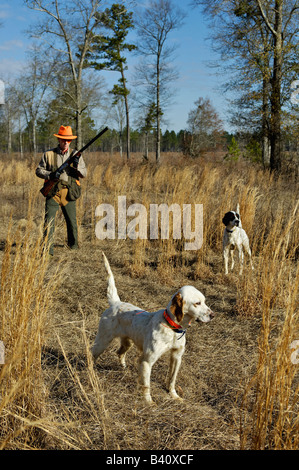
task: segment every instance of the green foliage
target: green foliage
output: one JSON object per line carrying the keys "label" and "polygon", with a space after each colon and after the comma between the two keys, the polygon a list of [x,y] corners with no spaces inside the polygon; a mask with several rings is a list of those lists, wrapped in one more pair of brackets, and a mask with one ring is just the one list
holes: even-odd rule
{"label": "green foliage", "polygon": [[253,138],[251,138],[248,144],[245,148],[245,158],[249,159],[251,162],[262,163],[262,150],[260,144]]}
{"label": "green foliage", "polygon": [[239,146],[235,138],[236,137],[232,137],[231,143],[232,144],[228,145],[228,151],[226,155],[225,154],[224,159],[228,161],[232,161],[236,162],[239,159],[241,152],[239,148]]}
{"label": "green foliage", "polygon": [[[146,133],[151,131],[153,129],[155,121],[156,121],[157,113],[157,109],[156,102],[155,104],[154,102],[149,105],[146,116],[145,115],[144,123],[141,128],[141,131]],[[160,107],[159,114],[162,117],[163,113]]]}
{"label": "green foliage", "polygon": [[162,151],[167,151],[171,152],[173,151],[177,151],[178,147],[178,141],[177,134],[173,131],[166,130],[162,138]]}
{"label": "green foliage", "polygon": [[253,2],[241,0],[237,5],[234,10],[234,14],[238,17],[245,17],[249,18],[253,16],[254,12],[254,6],[250,4]]}
{"label": "green foliage", "polygon": [[115,94],[115,104],[120,96],[124,97],[128,95],[129,91],[126,85],[126,81],[124,76],[124,72],[127,68],[127,60],[124,54],[126,51],[130,52],[137,48],[135,45],[126,43],[126,38],[130,29],[134,27],[133,21],[132,17],[133,13],[126,10],[122,4],[113,4],[111,8],[107,8],[104,12],[97,12],[95,16],[99,25],[101,25],[109,32],[105,35],[95,35],[92,41],[91,50],[87,55],[87,59],[85,62],[85,67],[92,67],[97,70],[107,70],[116,71],[121,73],[121,77],[118,81],[119,84],[114,86],[110,93]]}

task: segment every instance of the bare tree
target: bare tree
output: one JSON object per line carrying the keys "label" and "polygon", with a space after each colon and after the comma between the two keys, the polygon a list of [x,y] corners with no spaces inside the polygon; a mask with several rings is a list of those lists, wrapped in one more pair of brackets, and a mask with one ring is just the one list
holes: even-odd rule
{"label": "bare tree", "polygon": [[29,53],[30,59],[26,71],[20,74],[15,82],[13,89],[18,101],[18,106],[22,109],[26,122],[29,131],[30,141],[32,144],[31,148],[33,152],[33,158],[36,159],[37,149],[36,128],[37,120],[44,108],[46,94],[52,81],[52,77],[57,71],[55,62],[47,62],[47,58],[42,55],[40,49],[36,47]]}
{"label": "bare tree", "polygon": [[[67,64],[70,72],[70,77],[74,85],[74,96],[71,97],[75,104],[76,133],[78,137],[78,149],[82,144],[82,132],[81,125],[82,113],[86,105],[82,97],[82,80],[83,68],[85,57],[89,49],[94,30],[98,25],[98,21],[95,17],[96,10],[98,12],[101,0],[74,0],[71,2],[64,2],[57,0],[50,2],[46,0],[24,0],[29,8],[39,11],[43,14],[44,20],[32,29],[35,32],[30,35],[43,39],[45,44],[49,51],[52,50],[59,52],[62,69],[64,69],[64,64]],[[68,94],[67,88],[64,92]]]}
{"label": "bare tree", "polygon": [[265,167],[270,167],[270,94],[271,60],[272,59],[270,34],[261,21],[256,8],[254,10],[252,2],[233,1],[221,6],[222,14],[218,11],[217,31],[214,36],[219,45],[217,49],[225,61],[233,58],[231,70],[235,71],[235,80],[230,77],[230,81],[226,85],[226,90],[238,91],[238,97],[233,99],[232,104],[237,106],[237,110],[231,110],[233,124],[251,130],[261,127],[262,151],[262,159]]}
{"label": "bare tree", "polygon": [[170,84],[177,78],[177,74],[173,68],[171,63],[176,47],[172,45],[168,45],[168,40],[172,31],[179,28],[182,25],[185,15],[181,9],[177,8],[171,0],[150,0],[146,8],[139,16],[137,20],[137,24],[139,40],[138,45],[139,53],[144,57],[138,68],[138,72],[139,76],[147,88],[147,96],[155,96],[156,124],[156,161],[160,161],[160,133],[162,108],[168,98],[171,89]]}
{"label": "bare tree", "polygon": [[217,147],[221,141],[224,132],[223,125],[216,111],[212,105],[209,99],[199,98],[195,103],[195,108],[189,112],[188,121],[188,129],[190,133],[190,139],[187,150],[191,157],[197,157],[206,151]]}
{"label": "bare tree", "polygon": [[[76,127],[76,89],[73,81],[68,73],[67,66],[63,68],[59,66],[59,73],[56,73],[51,82],[51,90],[52,92],[45,115],[45,122],[50,135],[57,131],[57,122],[63,123],[67,123],[74,128]],[[108,112],[105,108],[108,106],[108,95],[105,81],[101,75],[97,74],[93,71],[86,72],[82,80],[82,104],[84,103],[84,108],[82,105],[81,119],[81,137],[83,145],[91,138],[90,131],[94,133],[93,126],[93,119],[99,120],[104,113],[105,119]]]}
{"label": "bare tree", "polygon": [[[224,59],[232,59],[233,67],[240,72],[244,86],[247,79],[247,103],[259,100],[262,104],[261,109],[263,141],[263,151],[265,167],[269,161],[271,169],[279,170],[281,165],[281,138],[282,110],[285,94],[283,90],[285,83],[288,89],[295,71],[298,67],[298,62],[295,58],[298,53],[298,42],[295,38],[299,31],[298,24],[299,0],[226,0],[193,0],[195,4],[202,5],[204,9],[214,20],[215,37]],[[270,159],[266,156],[270,145]],[[256,90],[258,81],[260,82],[260,90]]]}
{"label": "bare tree", "polygon": [[[271,82],[272,86],[270,99],[271,103],[271,120],[270,143],[271,147],[270,166],[272,169],[279,170],[281,166],[281,126],[282,106],[281,93],[283,70],[283,64],[286,51],[286,44],[285,40],[287,33],[287,28],[291,21],[297,18],[295,29],[299,33],[298,23],[299,19],[299,4],[298,0],[289,2],[285,0],[274,0],[267,14],[265,7],[267,2],[259,0],[255,0],[258,6],[261,17],[266,27],[272,35],[273,41],[273,69]],[[291,33],[293,37],[294,31],[292,29]]]}
{"label": "bare tree", "polygon": [[32,157],[35,159],[37,151],[36,134],[36,123],[43,110],[45,102],[45,96],[51,80],[51,74],[55,64],[45,62],[42,57],[38,48],[34,47],[29,53],[29,59],[27,68],[16,76],[13,81],[11,79],[6,87],[6,98],[4,106],[4,111],[7,130],[7,150],[9,154],[12,150],[12,145],[14,134],[13,129],[19,128],[19,135],[20,151],[22,156],[23,151],[22,142],[22,127],[26,125],[29,135],[30,149],[33,153]]}

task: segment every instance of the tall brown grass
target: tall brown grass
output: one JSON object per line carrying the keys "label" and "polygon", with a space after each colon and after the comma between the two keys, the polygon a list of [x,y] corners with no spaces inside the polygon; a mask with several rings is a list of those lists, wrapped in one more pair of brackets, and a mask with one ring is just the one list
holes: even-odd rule
{"label": "tall brown grass", "polygon": [[[236,291],[235,312],[237,316],[249,319],[261,318],[261,326],[258,342],[258,358],[253,375],[243,387],[243,397],[240,409],[240,449],[298,449],[298,366],[290,361],[290,344],[299,338],[298,297],[298,269],[296,265],[298,254],[298,194],[295,184],[255,167],[207,163],[200,165],[193,161],[164,162],[159,166],[134,162],[127,164],[118,160],[98,162],[91,158],[88,181],[83,183],[83,193],[78,205],[78,218],[80,238],[95,245],[99,243],[94,234],[96,206],[103,202],[117,206],[117,196],[126,195],[128,204],[139,202],[148,208],[150,203],[204,204],[203,247],[196,253],[183,250],[183,240],[144,240],[110,241],[118,247],[127,246],[123,261],[128,276],[144,278],[150,270],[155,269],[158,282],[163,285],[169,283],[175,276],[217,282]],[[41,256],[43,202],[32,195],[37,193],[40,185],[38,179],[32,180],[32,170],[22,162],[14,161],[5,165],[4,185],[0,189],[0,198],[4,203],[1,214],[7,226],[1,273],[0,338],[5,343],[6,363],[0,367],[0,413],[1,419],[0,448],[92,448],[93,443],[88,429],[77,425],[78,416],[84,415],[97,431],[102,448],[108,449],[120,445],[113,432],[102,381],[97,376],[90,357],[88,337],[84,315],[77,329],[82,338],[87,375],[83,378],[66,353],[63,341],[49,320],[53,296],[61,283],[61,270],[49,267],[46,251]],[[246,267],[241,277],[237,276],[238,269],[228,276],[224,276],[222,262],[222,217],[227,210],[235,209],[239,202],[242,224],[249,237],[253,255],[254,271]],[[56,409],[49,405],[47,378],[42,369],[42,349],[49,330],[56,335],[66,366],[69,381],[76,390],[76,408],[63,403]],[[13,199],[24,202],[17,206],[9,225]],[[57,223],[57,236],[65,237],[65,226]],[[18,227],[18,221],[25,218],[25,228]],[[29,203],[29,210],[24,214],[24,209]]]}
{"label": "tall brown grass", "polygon": [[[47,240],[43,239],[43,225],[38,227],[33,223],[32,210],[35,202],[28,193],[28,215],[21,225],[13,229],[12,219],[8,227],[1,270],[0,311],[0,336],[5,348],[5,363],[0,366],[0,415],[1,419],[0,438],[0,449],[39,449],[46,448],[83,449],[90,440],[83,429],[77,430],[75,424],[78,418],[67,407],[61,406],[58,411],[49,406],[49,390],[47,384],[47,379],[42,367],[43,350],[49,331],[56,332],[51,320],[51,311],[53,307],[53,300],[59,289],[63,278],[63,259],[54,268],[49,265],[49,257],[47,249]],[[62,352],[65,356],[69,378],[79,389],[79,400],[86,412],[100,429],[100,422],[105,422],[106,410],[103,401],[103,397],[93,366],[83,321],[80,330],[86,349],[88,384],[83,385],[77,372],[68,359],[61,341],[58,337]],[[102,439],[105,447],[107,431],[103,423]],[[86,388],[92,389],[92,393],[87,393]]]}
{"label": "tall brown grass", "polygon": [[0,312],[1,338],[5,347],[5,364],[1,366],[0,373],[1,399],[0,403],[1,425],[1,448],[11,445],[23,448],[30,446],[42,441],[42,435],[34,429],[27,423],[41,420],[44,416],[47,391],[43,379],[41,364],[41,353],[49,309],[51,305],[51,296],[55,289],[57,279],[55,273],[51,279],[47,279],[47,252],[43,248],[42,236],[37,234],[36,238],[32,237],[34,223],[29,216],[25,232],[23,227],[13,232],[11,223],[9,227],[6,240],[1,272]]}
{"label": "tall brown grass", "polygon": [[[292,231],[297,217],[298,201],[293,211],[289,213],[288,223],[282,228],[280,223],[274,224],[272,236],[268,238],[260,254],[260,258],[255,275],[255,287],[252,281],[246,283],[246,277],[242,282],[247,284],[247,293],[244,285],[243,291],[248,295],[248,289],[257,310],[262,316],[262,324],[259,339],[259,350],[257,370],[245,393],[243,405],[245,413],[241,415],[241,448],[264,449],[297,450],[299,442],[299,406],[298,397],[299,389],[297,373],[298,365],[291,360],[291,344],[299,338],[298,290],[299,282],[299,266],[292,266],[295,254],[296,245],[289,246]],[[250,410],[250,418],[246,420],[248,409]],[[249,396],[253,389],[253,396]]]}

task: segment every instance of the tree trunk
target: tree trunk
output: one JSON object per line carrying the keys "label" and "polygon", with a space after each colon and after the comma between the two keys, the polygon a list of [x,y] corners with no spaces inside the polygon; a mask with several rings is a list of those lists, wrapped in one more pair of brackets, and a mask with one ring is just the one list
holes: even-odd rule
{"label": "tree trunk", "polygon": [[33,150],[34,162],[36,159],[37,152],[36,135],[36,123],[34,118],[32,121],[32,134],[33,146]]}
{"label": "tree trunk", "polygon": [[81,149],[83,145],[82,144],[82,124],[81,103],[82,99],[81,86],[81,81],[79,78],[76,83],[76,131],[77,139],[76,144],[77,150]]}
{"label": "tree trunk", "polygon": [[[130,128],[129,113],[128,94],[126,85],[126,81],[124,73],[124,69],[122,65],[121,66],[121,73],[122,81],[124,92],[125,109],[126,115],[127,136],[127,160],[131,159],[130,158]],[[120,50],[118,50],[119,56],[120,54]]]}
{"label": "tree trunk", "polygon": [[145,135],[145,150],[144,157],[147,161],[149,156],[148,146],[149,136],[148,138],[148,133],[146,130]]}
{"label": "tree trunk", "polygon": [[12,146],[12,129],[11,116],[10,107],[10,103],[7,104],[8,116],[7,122],[8,132],[8,148],[7,146],[8,154],[12,153],[11,152]]}
{"label": "tree trunk", "polygon": [[156,162],[159,163],[160,161],[160,59],[158,54],[157,61],[157,79],[156,100],[156,108],[157,106],[156,113],[156,127],[157,131],[156,140]]}
{"label": "tree trunk", "polygon": [[122,139],[122,129],[119,133],[119,142],[120,156],[122,159],[123,154],[123,150]]}
{"label": "tree trunk", "polygon": [[79,109],[78,109],[76,113],[76,132],[77,138],[76,145],[78,151],[83,146],[82,143],[82,124],[81,113]]}
{"label": "tree trunk", "polygon": [[271,106],[271,126],[270,141],[271,147],[270,164],[271,170],[280,170],[281,166],[281,87],[282,65],[282,14],[283,0],[277,0],[275,3],[275,29],[276,33],[274,36],[274,59],[272,83]]}
{"label": "tree trunk", "polygon": [[130,131],[129,114],[129,109],[127,95],[125,95],[125,99],[126,117],[127,135],[127,158],[129,161],[130,157]]}
{"label": "tree trunk", "polygon": [[274,13],[274,26],[273,28],[263,8],[261,0],[256,0],[262,17],[268,29],[270,30],[273,37],[274,49],[273,70],[271,82],[272,87],[270,99],[271,103],[271,110],[270,131],[269,135],[271,148],[270,157],[270,166],[271,170],[281,170],[281,91],[282,73],[283,51],[283,34],[282,30],[283,12],[283,6],[284,0],[275,0]]}
{"label": "tree trunk", "polygon": [[262,159],[264,168],[270,168],[270,161],[271,149],[269,137],[267,134],[263,134],[262,139]]}
{"label": "tree trunk", "polygon": [[266,77],[263,81],[263,94],[262,117],[262,159],[264,168],[270,168],[270,155],[271,147],[270,149],[269,128],[269,118],[270,114],[269,105],[269,81]]}
{"label": "tree trunk", "polygon": [[20,157],[23,158],[23,148],[22,135],[21,124],[20,115],[19,117],[19,143]]}

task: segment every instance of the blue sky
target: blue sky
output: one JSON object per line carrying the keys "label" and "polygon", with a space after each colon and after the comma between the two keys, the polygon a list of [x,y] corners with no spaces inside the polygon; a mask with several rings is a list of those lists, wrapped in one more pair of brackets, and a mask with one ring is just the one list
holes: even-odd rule
{"label": "blue sky", "polygon": [[[191,8],[188,1],[183,3],[182,0],[174,0],[175,3],[187,13],[184,26],[171,34],[171,40],[176,42],[178,46],[174,60],[174,65],[179,69],[179,80],[173,85],[177,91],[173,100],[174,104],[166,112],[167,125],[163,127],[177,132],[181,129],[186,129],[188,114],[194,106],[194,102],[200,97],[209,98],[223,121],[226,129],[229,130],[226,120],[226,113],[228,105],[225,97],[219,88],[223,79],[208,66],[209,61],[220,60],[212,51],[209,43],[206,39],[209,35],[208,23],[201,13],[199,8]],[[0,20],[2,24],[0,31],[0,77],[5,83],[11,76],[26,68],[26,52],[30,46],[30,41],[25,32],[33,25],[35,21],[42,17],[41,13],[32,11],[25,6],[22,0],[3,0],[0,6]],[[103,71],[103,76],[107,82],[108,87],[112,88],[113,82],[110,86],[111,73]]]}

